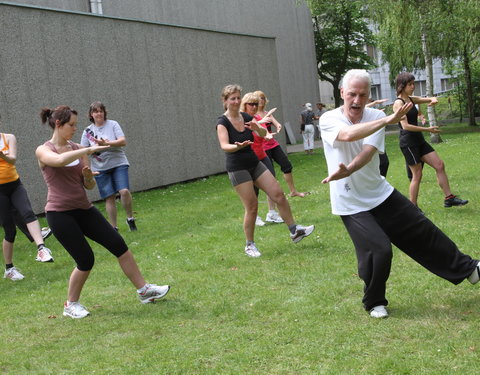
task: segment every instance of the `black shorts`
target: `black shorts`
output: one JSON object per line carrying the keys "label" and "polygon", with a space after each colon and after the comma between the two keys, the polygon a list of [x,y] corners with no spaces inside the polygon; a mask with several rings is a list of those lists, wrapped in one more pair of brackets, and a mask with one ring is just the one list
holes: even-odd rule
{"label": "black shorts", "polygon": [[425,155],[435,151],[427,142],[425,142],[417,146],[401,147],[402,152],[408,165],[414,165],[418,164],[422,162],[421,158]]}
{"label": "black shorts", "polygon": [[256,166],[252,168],[228,172],[228,175],[232,184],[234,187],[245,182],[250,181],[254,181],[260,177],[266,170],[267,172],[267,167],[260,161]]}

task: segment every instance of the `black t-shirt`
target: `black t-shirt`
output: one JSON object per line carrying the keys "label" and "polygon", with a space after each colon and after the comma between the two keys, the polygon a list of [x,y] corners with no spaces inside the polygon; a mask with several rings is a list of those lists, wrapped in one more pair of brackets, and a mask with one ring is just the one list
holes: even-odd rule
{"label": "black t-shirt", "polygon": [[314,117],[315,115],[313,111],[309,110],[305,110],[301,112],[302,119],[304,124],[306,125],[313,124]]}
{"label": "black t-shirt", "polygon": [[[226,169],[230,172],[245,169],[255,168],[259,161],[258,158],[249,145],[235,152],[230,153],[226,151]],[[243,132],[237,131],[229,120],[224,114],[217,119],[217,125],[223,125],[227,130],[229,137],[229,144],[235,144],[235,142],[243,142],[247,140],[254,141],[254,137],[252,131],[246,127]],[[244,122],[249,122],[254,118],[244,112],[240,112],[243,118]]]}
{"label": "black t-shirt", "polygon": [[[400,130],[399,139],[399,143],[400,147],[418,146],[426,142],[423,135],[423,132],[414,132],[402,129],[401,123],[399,123]],[[418,111],[415,105],[412,106],[412,107],[406,115],[408,123],[412,125],[418,125]],[[396,100],[401,100],[405,104],[404,100],[400,98],[396,98]],[[414,104],[412,100],[409,100]]]}

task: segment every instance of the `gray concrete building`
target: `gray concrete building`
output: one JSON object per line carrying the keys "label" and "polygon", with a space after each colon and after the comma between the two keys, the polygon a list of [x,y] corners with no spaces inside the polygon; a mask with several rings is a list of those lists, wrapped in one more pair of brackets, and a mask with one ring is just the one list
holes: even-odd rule
{"label": "gray concrete building", "polygon": [[[221,88],[228,83],[239,83],[247,91],[262,89],[270,99],[270,107],[278,107],[277,117],[285,123],[289,122],[297,135],[299,130],[298,117],[303,102],[315,102],[319,96],[310,13],[307,7],[294,0],[174,0],[95,0],[26,0],[0,2],[0,117],[1,131],[15,133],[19,146],[17,168],[37,212],[42,212],[46,198],[46,190],[34,153],[37,146],[50,138],[51,129],[40,125],[39,113],[41,108],[67,104],[79,111],[79,129],[75,141],[79,141],[83,128],[88,125],[87,113],[89,104],[96,99],[105,102],[110,118],[118,121],[126,134],[128,143],[126,150],[131,166],[130,173],[132,191],[139,191],[224,172],[224,156],[218,145],[215,129],[215,120],[223,111],[220,99]],[[89,193],[92,199],[99,199],[95,190]]]}

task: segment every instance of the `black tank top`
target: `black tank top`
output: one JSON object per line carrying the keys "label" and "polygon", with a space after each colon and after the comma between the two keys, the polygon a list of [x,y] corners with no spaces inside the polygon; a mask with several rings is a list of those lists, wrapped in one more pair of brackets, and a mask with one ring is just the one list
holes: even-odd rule
{"label": "black tank top", "polygon": [[[399,143],[400,147],[418,146],[426,142],[423,135],[423,132],[414,132],[403,129],[400,122],[398,124],[400,128]],[[409,98],[413,105],[412,107],[406,115],[409,124],[418,126],[418,111],[411,98]],[[405,101],[401,98],[397,98],[394,100],[401,100],[405,105]]]}
{"label": "black tank top", "polygon": [[[230,172],[245,169],[255,168],[259,161],[258,158],[250,146],[244,148],[232,153],[226,152],[226,169]],[[247,140],[254,141],[254,137],[252,131],[247,128],[242,132],[237,131],[226,116],[222,114],[217,121],[217,125],[223,125],[227,130],[229,137],[229,143],[233,144],[236,142],[243,142]],[[251,116],[244,112],[240,112],[243,118],[244,122],[248,122],[253,119]]]}

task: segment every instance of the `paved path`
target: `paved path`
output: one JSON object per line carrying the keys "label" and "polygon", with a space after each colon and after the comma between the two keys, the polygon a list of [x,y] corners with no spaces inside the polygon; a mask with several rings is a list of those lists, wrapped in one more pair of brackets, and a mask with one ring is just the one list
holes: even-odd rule
{"label": "paved path", "polygon": [[[289,144],[287,144],[287,153],[290,154],[288,153],[304,152],[303,143],[303,142],[293,145]],[[323,145],[321,140],[315,140],[314,143],[314,149],[323,148]]]}

